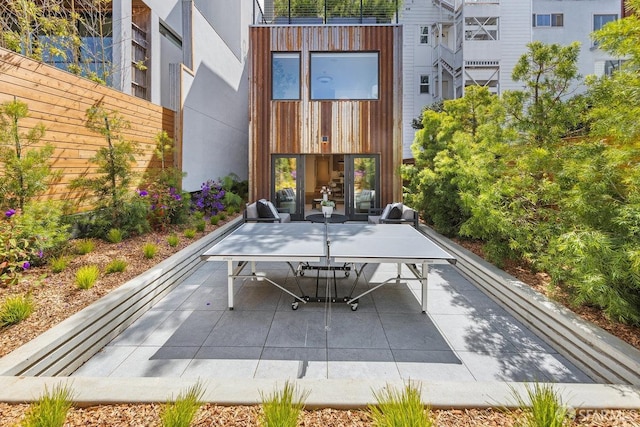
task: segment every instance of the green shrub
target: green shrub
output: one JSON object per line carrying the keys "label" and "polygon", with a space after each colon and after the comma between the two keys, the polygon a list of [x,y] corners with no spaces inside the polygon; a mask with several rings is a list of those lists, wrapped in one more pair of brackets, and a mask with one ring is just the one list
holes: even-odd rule
{"label": "green shrub", "polygon": [[97,266],[93,265],[81,266],[76,273],[75,278],[75,282],[76,286],[80,289],[86,290],[92,288],[99,277],[100,272]]}
{"label": "green shrub", "polygon": [[167,237],[167,241],[170,247],[175,247],[178,245],[179,241],[179,237],[176,234],[172,234]]}
{"label": "green shrub", "polygon": [[194,229],[185,229],[184,231],[184,235],[186,238],[193,239],[196,235],[196,230]]}
{"label": "green shrub", "polygon": [[59,273],[65,270],[70,262],[70,258],[66,256],[57,256],[59,257],[50,258],[49,263],[51,270],[55,273]]}
{"label": "green shrub", "polygon": [[75,245],[75,249],[78,254],[83,255],[87,254],[91,252],[95,249],[95,243],[93,240],[89,239],[82,239],[77,241]]}
{"label": "green shrub", "polygon": [[184,393],[180,393],[174,403],[169,402],[164,405],[160,415],[163,427],[189,427],[195,415],[202,404],[201,400],[204,393],[203,385],[198,382]]}
{"label": "green shrub", "polygon": [[521,427],[561,427],[569,425],[569,409],[562,402],[562,400],[558,393],[551,384],[541,384],[536,382],[532,384],[525,384],[526,396],[524,397],[511,386],[511,390],[517,404],[524,413],[523,418],[516,424]]}
{"label": "green shrub", "polygon": [[275,390],[272,394],[264,395],[261,391],[262,413],[260,417],[260,422],[263,427],[295,427],[302,410],[304,406],[304,402],[308,396],[309,392],[305,391],[298,393],[296,386],[286,380],[284,387],[281,391]]}
{"label": "green shrub", "polygon": [[227,219],[227,215],[223,212],[220,212],[218,215],[221,221],[223,221]]}
{"label": "green shrub", "polygon": [[210,218],[210,224],[213,225],[217,225],[219,223],[220,219],[221,218],[217,215],[215,215]]}
{"label": "green shrub", "polygon": [[414,386],[409,382],[402,391],[398,391],[387,385],[380,393],[373,392],[378,405],[369,405],[370,414],[373,421],[373,425],[377,427],[399,427],[403,426],[428,427],[434,425],[429,408],[425,406],[422,402],[420,389]]}
{"label": "green shrub", "polygon": [[152,259],[156,254],[158,249],[156,244],[150,243],[146,243],[143,247],[143,251],[144,257],[148,259]]}
{"label": "green shrub", "polygon": [[34,311],[34,302],[30,295],[22,296],[24,295],[19,295],[15,296],[8,296],[0,306],[0,327],[3,327],[19,323],[27,318]]}
{"label": "green shrub", "polygon": [[20,230],[20,236],[30,242],[30,256],[29,260],[32,265],[43,265],[47,257],[59,255],[68,243],[70,236],[70,225],[64,224],[63,215],[63,207],[61,203],[53,201],[33,201],[26,204],[21,214],[15,217],[16,223]]}
{"label": "green shrub", "polygon": [[125,260],[118,259],[114,259],[116,260],[113,260],[106,266],[105,271],[108,275],[109,274],[120,272],[124,272],[128,264]]}
{"label": "green shrub", "polygon": [[107,241],[111,243],[119,243],[123,240],[124,236],[122,230],[115,228],[111,228],[108,232],[106,236]]}
{"label": "green shrub", "polygon": [[24,133],[24,124],[19,125],[19,121],[29,116],[27,104],[21,101],[14,100],[5,102],[0,105],[0,164],[2,164],[2,174],[0,174],[0,205],[4,208],[19,208],[23,210],[29,200],[45,192],[52,177],[50,163],[54,148],[53,144],[40,142],[45,133],[45,127],[41,122]]}
{"label": "green shrub", "polygon": [[73,394],[72,390],[65,385],[56,385],[50,392],[46,386],[44,394],[36,401],[29,408],[25,418],[20,425],[23,427],[60,427],[64,426],[67,414],[72,405]]}
{"label": "green shrub", "polygon": [[[42,265],[45,261],[45,253],[55,253],[64,245],[68,238],[67,228],[60,224],[60,212],[54,203],[30,203],[25,206],[25,210],[8,209],[0,219],[0,277],[0,283],[7,285],[13,285],[17,283],[23,271],[34,265]],[[48,217],[47,205],[51,208],[51,218]]]}
{"label": "green shrub", "polygon": [[204,232],[206,228],[206,222],[203,220],[199,221],[195,224],[196,231],[197,230],[199,232]]}
{"label": "green shrub", "polygon": [[143,210],[130,211],[139,204],[131,200],[130,188],[134,177],[132,167],[136,160],[137,148],[136,144],[124,139],[124,133],[129,124],[122,115],[115,111],[108,111],[100,106],[92,106],[86,111],[87,119],[84,123],[88,129],[105,137],[106,144],[97,150],[96,154],[89,160],[95,167],[95,173],[90,176],[82,176],[73,180],[69,187],[73,189],[82,189],[86,196],[93,196],[93,200],[97,208],[98,216],[102,221],[103,225],[108,224],[108,228],[104,229],[105,234],[111,228],[119,228],[128,233],[132,228],[140,225],[139,220],[146,220],[146,205],[141,203]]}

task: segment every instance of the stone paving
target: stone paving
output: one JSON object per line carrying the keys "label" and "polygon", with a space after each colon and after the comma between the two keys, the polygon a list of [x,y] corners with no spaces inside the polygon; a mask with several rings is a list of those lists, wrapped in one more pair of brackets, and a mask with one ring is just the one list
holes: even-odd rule
{"label": "stone paving", "polygon": [[[477,382],[506,381],[543,381],[569,383],[592,383],[591,379],[531,332],[457,272],[452,265],[435,265],[430,267],[427,314],[422,313],[419,300],[420,285],[417,281],[390,283],[362,298],[356,311],[346,304],[307,303],[295,311],[291,309],[291,297],[265,281],[236,281],[234,311],[227,310],[227,265],[222,262],[206,262],[155,306],[75,372],[75,376],[108,377],[247,378],[366,379]],[[257,267],[276,282],[297,293],[296,279],[286,264],[262,263]],[[382,268],[396,270],[395,265],[367,265],[356,291],[361,291],[390,273],[382,273]],[[312,295],[316,293],[316,276],[308,274],[297,279],[305,294]],[[354,276],[344,277],[339,271],[337,279],[339,296],[350,289]],[[326,291],[327,280],[321,271],[319,281],[321,294]]]}

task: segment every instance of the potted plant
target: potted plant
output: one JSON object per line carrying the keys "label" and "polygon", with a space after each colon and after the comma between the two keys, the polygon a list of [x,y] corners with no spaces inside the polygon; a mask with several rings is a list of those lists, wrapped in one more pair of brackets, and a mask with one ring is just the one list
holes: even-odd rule
{"label": "potted plant", "polygon": [[322,195],[322,200],[324,201],[328,201],[328,196],[331,195],[331,190],[330,188],[326,186],[322,186],[320,192]]}
{"label": "potted plant", "polygon": [[323,200],[321,203],[322,212],[325,217],[329,217],[333,214],[332,213],[335,206],[335,202],[327,200]]}

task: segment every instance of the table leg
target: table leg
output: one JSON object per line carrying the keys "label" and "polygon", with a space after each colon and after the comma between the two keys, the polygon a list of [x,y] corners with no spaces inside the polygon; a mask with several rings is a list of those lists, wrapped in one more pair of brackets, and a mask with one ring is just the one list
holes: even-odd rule
{"label": "table leg", "polygon": [[428,263],[423,262],[422,267],[421,278],[420,278],[422,294],[421,300],[422,306],[422,312],[426,314],[427,308],[427,302],[428,280],[428,272],[429,268]]}
{"label": "table leg", "polygon": [[229,310],[233,310],[234,302],[234,278],[233,261],[228,261],[228,304]]}

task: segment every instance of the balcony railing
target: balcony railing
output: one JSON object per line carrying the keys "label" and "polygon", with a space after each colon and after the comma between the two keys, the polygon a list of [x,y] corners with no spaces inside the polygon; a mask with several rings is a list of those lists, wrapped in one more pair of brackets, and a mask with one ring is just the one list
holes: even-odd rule
{"label": "balcony railing", "polygon": [[264,0],[264,8],[255,0],[254,5],[254,25],[302,25],[325,24],[385,24],[398,22],[398,10],[403,0]]}

